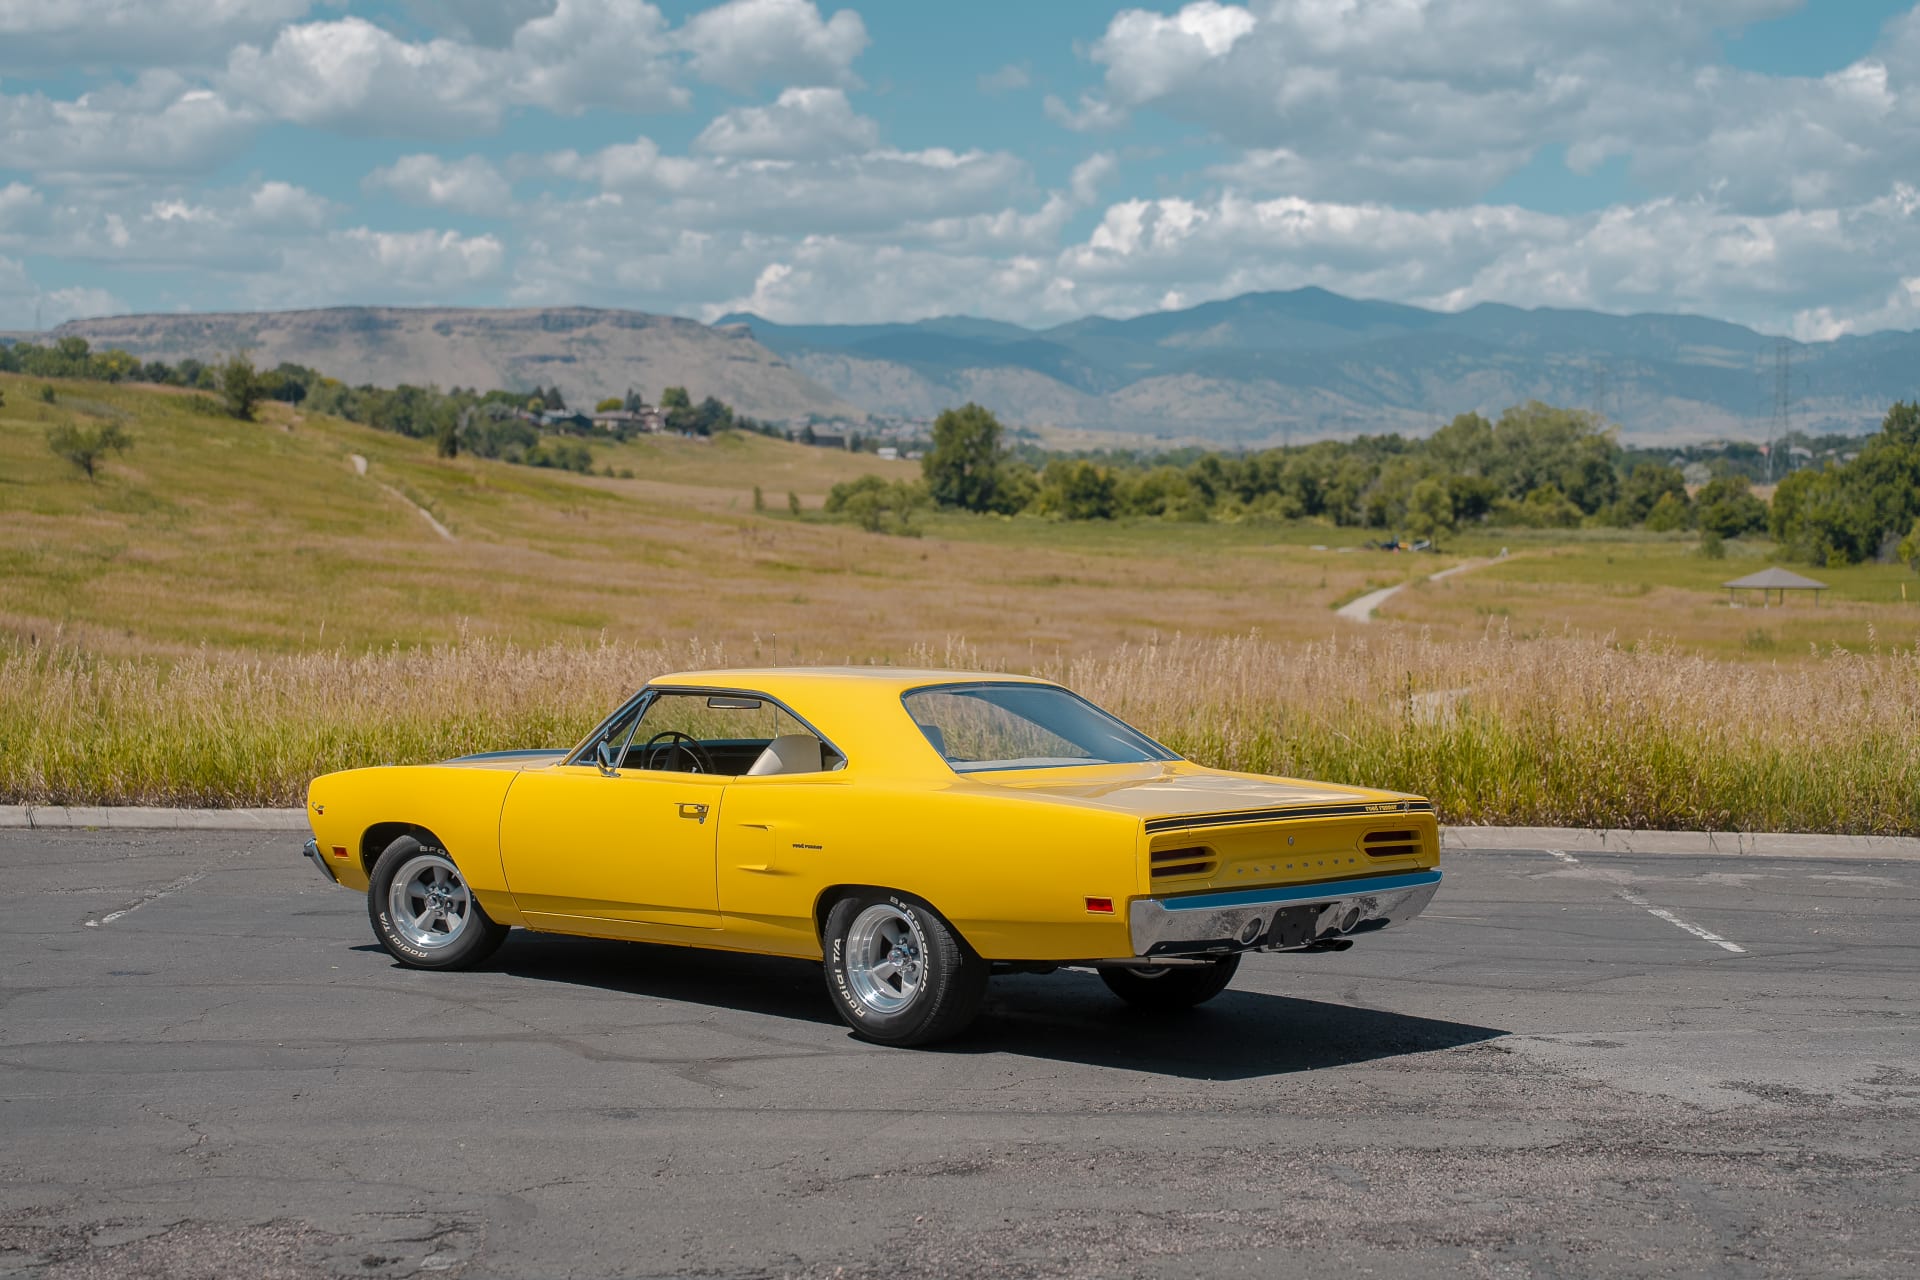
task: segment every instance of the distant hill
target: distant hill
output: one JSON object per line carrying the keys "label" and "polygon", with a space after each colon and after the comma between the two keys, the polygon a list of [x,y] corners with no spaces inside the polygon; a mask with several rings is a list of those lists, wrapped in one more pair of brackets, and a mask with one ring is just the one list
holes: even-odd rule
{"label": "distant hill", "polygon": [[[745,313],[708,326],[683,318],[584,308],[501,310],[355,308],[260,314],[143,316],[71,322],[55,330],[157,359],[216,358],[243,347],[266,366],[292,360],[356,383],[529,388],[556,384],[573,404],[637,388],[652,398],[666,385],[686,385],[696,398],[712,394],[757,417],[928,418],[967,399],[984,403],[1013,425],[1113,432],[1165,441],[1253,444],[1395,430],[1419,434],[1463,411],[1495,412],[1528,399],[1599,409],[1634,442],[1765,437],[1773,414],[1777,339],[1722,321],[1683,315],[1618,315],[1485,304],[1455,314],[1307,289],[1241,297],[1127,319],[1089,317],[1041,330],[967,316],[866,325],[782,325]],[[1821,343],[1789,343],[1794,427],[1815,432],[1871,430],[1896,398],[1920,398],[1920,334],[1891,332]]]}
{"label": "distant hill", "polygon": [[[814,380],[875,413],[924,416],[958,400],[977,399],[1018,424],[1116,430],[1165,438],[1255,443],[1396,429],[1419,433],[1468,409],[1489,413],[1531,398],[1601,410],[1632,439],[1764,436],[1773,415],[1777,340],[1730,323],[1684,315],[1618,315],[1485,304],[1454,314],[1309,290],[1256,294],[1123,320],[1091,317],[1043,330],[956,317],[893,325],[785,326],[748,314],[727,316]],[[1887,333],[1823,343],[1789,343],[1794,426],[1815,431],[1869,431],[1894,399],[1920,396],[1920,334]]]}
{"label": "distant hill", "polygon": [[414,309],[354,307],[291,312],[138,316],[75,321],[58,327],[53,336],[78,335],[97,346],[120,347],[145,360],[219,359],[236,350],[248,350],[257,364],[299,363],[356,385],[425,384],[518,390],[557,385],[571,405],[586,405],[635,387],[651,400],[667,385],[685,385],[696,400],[711,394],[752,416],[777,420],[807,414],[864,420],[863,411],[804,376],[742,329],[714,328],[683,318],[584,308],[492,309]]}

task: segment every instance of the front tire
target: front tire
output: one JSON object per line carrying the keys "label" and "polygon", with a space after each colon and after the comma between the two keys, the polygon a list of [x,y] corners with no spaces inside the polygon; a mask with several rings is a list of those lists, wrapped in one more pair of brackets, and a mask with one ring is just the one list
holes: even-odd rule
{"label": "front tire", "polygon": [[958,1035],[974,1020],[984,996],[990,968],[928,903],[908,895],[884,891],[861,891],[839,898],[828,914],[824,931],[826,985],[837,1013],[858,1036],[876,1043],[900,1047],[928,1044]]}
{"label": "front tire", "polygon": [[1162,1011],[1192,1008],[1211,999],[1227,988],[1239,967],[1240,956],[1234,953],[1203,965],[1155,968],[1106,967],[1099,970],[1100,977],[1114,994],[1137,1008]]}
{"label": "front tire", "polygon": [[392,842],[376,862],[369,879],[368,913],[377,937],[394,958],[407,967],[439,970],[468,968],[486,959],[501,945],[510,930],[489,918],[446,850],[405,835]]}

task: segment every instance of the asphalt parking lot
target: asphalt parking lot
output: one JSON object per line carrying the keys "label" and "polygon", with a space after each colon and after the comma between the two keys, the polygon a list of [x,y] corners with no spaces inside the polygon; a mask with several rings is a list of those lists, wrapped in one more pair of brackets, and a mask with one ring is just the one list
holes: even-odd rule
{"label": "asphalt parking lot", "polygon": [[1002,979],[971,1038],[935,1052],[874,1049],[834,1022],[813,965],[517,934],[485,971],[441,975],[400,970],[372,941],[361,898],[322,884],[288,835],[2,831],[0,848],[0,1276],[1152,1276],[1914,1276],[1920,1268],[1920,862],[1520,853],[1461,853],[1427,918],[1338,954],[1250,958],[1231,992],[1198,1012],[1157,1022],[1128,1012],[1089,973]]}

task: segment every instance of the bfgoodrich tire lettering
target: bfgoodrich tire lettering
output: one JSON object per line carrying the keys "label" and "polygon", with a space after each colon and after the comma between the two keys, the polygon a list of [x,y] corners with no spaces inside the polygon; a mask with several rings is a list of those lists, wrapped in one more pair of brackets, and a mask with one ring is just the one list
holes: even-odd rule
{"label": "bfgoodrich tire lettering", "polygon": [[984,995],[989,968],[930,905],[910,895],[884,891],[856,891],[840,898],[828,913],[823,933],[826,985],[834,1007],[848,1026],[865,1039],[892,1046],[923,1045],[956,1036],[974,1020]]}
{"label": "bfgoodrich tire lettering", "polygon": [[370,920],[381,945],[402,964],[421,969],[462,969],[483,961],[501,945],[510,930],[489,918],[445,850],[409,835],[394,840],[375,863],[369,879],[368,906]]}

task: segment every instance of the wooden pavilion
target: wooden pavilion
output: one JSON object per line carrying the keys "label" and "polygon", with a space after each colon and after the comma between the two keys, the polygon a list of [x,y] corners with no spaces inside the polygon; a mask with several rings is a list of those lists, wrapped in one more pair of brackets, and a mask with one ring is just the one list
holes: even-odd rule
{"label": "wooden pavilion", "polygon": [[1773,592],[1778,591],[1783,606],[1788,591],[1812,591],[1817,605],[1822,591],[1829,589],[1827,584],[1778,567],[1773,567],[1724,583],[1729,590],[1729,604],[1736,604],[1736,592],[1758,589],[1762,593],[1763,607],[1768,607]]}

